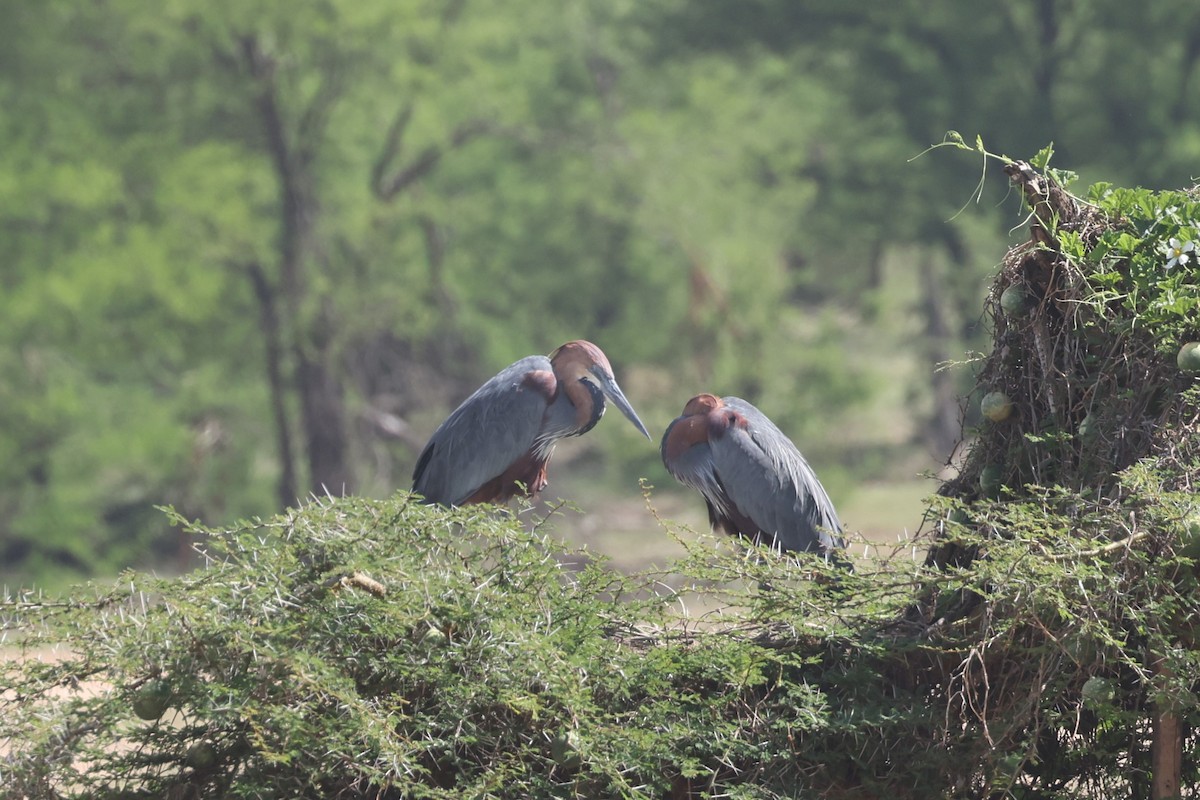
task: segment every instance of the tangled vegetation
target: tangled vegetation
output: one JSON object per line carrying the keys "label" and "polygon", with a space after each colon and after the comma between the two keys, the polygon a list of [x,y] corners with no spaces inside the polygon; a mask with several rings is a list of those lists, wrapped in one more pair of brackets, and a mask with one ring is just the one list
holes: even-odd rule
{"label": "tangled vegetation", "polygon": [[[976,586],[951,596],[935,590],[917,614],[928,623],[961,617],[1003,622],[1004,637],[979,641],[974,694],[984,724],[1006,719],[1019,781],[1039,796],[1076,792],[1091,796],[1171,797],[1196,782],[1196,596],[1200,533],[1200,502],[1194,485],[1200,463],[1200,393],[1190,352],[1200,333],[1200,275],[1194,251],[1200,232],[1200,190],[1157,192],[1095,184],[1083,199],[1066,191],[1075,176],[1050,167],[1049,147],[1030,163],[1006,161],[1006,171],[1030,208],[1030,241],[1008,252],[987,304],[995,341],[977,382],[983,418],[962,474],[945,484],[928,518],[942,536],[928,562],[943,569],[967,569]],[[1028,604],[1039,592],[1020,592],[1027,580],[1042,580],[1055,587],[1040,612]],[[1065,687],[1084,701],[1074,705],[1054,695]]]}
{"label": "tangled vegetation", "polygon": [[[11,596],[3,604],[9,655],[0,684],[0,783],[20,797],[491,798],[608,797],[862,798],[997,797],[1038,798],[1166,797],[1196,783],[1196,594],[1200,515],[1192,483],[1200,453],[1200,390],[1176,358],[1183,344],[1200,336],[1200,276],[1184,245],[1200,237],[1200,200],[1195,193],[1093,188],[1085,200],[1071,196],[1046,155],[1007,168],[1033,208],[1032,241],[1009,252],[987,305],[997,344],[980,372],[979,395],[995,393],[960,475],[944,485],[914,548],[860,561],[854,575],[831,574],[812,558],[752,557],[685,538],[690,555],[670,570],[687,578],[686,593],[670,590],[660,574],[622,576],[516,515],[426,508],[403,494],[385,502],[351,498],[317,503],[273,519],[223,530],[191,528],[208,559],[205,568],[171,581],[136,574],[63,600]],[[719,609],[699,616],[680,613],[688,605]]]}

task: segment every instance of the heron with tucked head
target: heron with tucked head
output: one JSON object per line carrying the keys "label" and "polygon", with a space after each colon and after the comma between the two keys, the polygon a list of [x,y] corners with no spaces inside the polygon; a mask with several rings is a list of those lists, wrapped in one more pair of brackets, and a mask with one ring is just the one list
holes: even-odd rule
{"label": "heron with tucked head", "polygon": [[456,506],[478,503],[504,503],[516,495],[533,496],[547,486],[547,467],[557,440],[589,432],[603,416],[608,398],[647,439],[650,435],[615,380],[610,363],[599,347],[589,341],[575,340],[558,347],[550,356],[528,356],[509,366],[482,385],[441,424],[420,454],[413,475],[413,488],[428,503]]}
{"label": "heron with tucked head", "polygon": [[741,398],[701,394],[690,399],[679,417],[672,422],[664,434],[661,447],[662,460],[670,473],[683,484],[698,491],[705,499],[712,528],[784,551],[817,551],[837,559],[837,552],[845,547],[840,520],[830,498],[796,445],[758,409]]}

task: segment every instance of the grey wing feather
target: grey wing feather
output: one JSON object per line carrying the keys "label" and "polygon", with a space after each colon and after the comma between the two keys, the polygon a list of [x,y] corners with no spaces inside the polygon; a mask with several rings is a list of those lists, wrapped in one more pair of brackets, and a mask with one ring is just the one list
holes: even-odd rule
{"label": "grey wing feather", "polygon": [[760,410],[738,397],[725,397],[723,403],[748,419],[749,431],[733,428],[711,443],[713,461],[718,475],[731,500],[765,532],[774,534],[785,549],[802,550],[844,548],[844,540],[839,536],[841,524],[833,504],[812,469],[792,442]]}
{"label": "grey wing feather", "polygon": [[455,505],[462,503],[486,482],[499,475],[534,445],[548,403],[543,393],[523,383],[524,375],[533,370],[552,371],[549,359],[543,356],[530,356],[512,364],[485,383],[453,412],[434,433],[419,459],[414,475],[414,490],[431,502]]}
{"label": "grey wing feather", "polygon": [[726,508],[721,486],[714,467],[711,446],[707,443],[694,444],[671,461],[666,458],[666,444],[670,436],[671,428],[680,420],[675,420],[664,434],[662,450],[663,461],[669,472],[682,484],[696,490],[721,513],[727,516],[730,510]]}

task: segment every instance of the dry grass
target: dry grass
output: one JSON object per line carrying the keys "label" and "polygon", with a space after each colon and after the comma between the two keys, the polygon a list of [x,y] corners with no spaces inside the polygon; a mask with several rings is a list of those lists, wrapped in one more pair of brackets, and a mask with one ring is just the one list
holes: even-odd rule
{"label": "dry grass", "polygon": [[[570,544],[588,549],[608,558],[616,569],[628,573],[667,567],[685,555],[684,547],[664,529],[655,516],[679,524],[682,535],[694,538],[707,535],[709,527],[703,501],[693,493],[674,491],[654,491],[649,507],[644,499],[636,496],[615,496],[588,491],[586,486],[565,479],[560,485],[563,494],[572,498],[577,511],[564,509],[555,529]],[[858,558],[870,545],[891,546],[905,542],[919,527],[925,510],[925,499],[938,488],[930,480],[914,479],[905,481],[872,483],[859,486],[844,500],[837,500],[839,513],[852,541],[851,555]]]}

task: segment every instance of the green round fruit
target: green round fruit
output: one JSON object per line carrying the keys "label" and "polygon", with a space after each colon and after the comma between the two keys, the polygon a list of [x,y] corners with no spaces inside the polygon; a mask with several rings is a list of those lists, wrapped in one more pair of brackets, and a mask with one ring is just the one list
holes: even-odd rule
{"label": "green round fruit", "polygon": [[134,697],[132,707],[136,716],[143,720],[152,721],[159,719],[170,706],[173,692],[169,683],[161,679],[156,679],[145,682],[137,691]]}
{"label": "green round fruit", "polygon": [[1091,709],[1095,709],[1111,705],[1116,697],[1116,690],[1112,682],[1105,678],[1097,676],[1091,676],[1085,683],[1082,688],[1081,694],[1084,705]]}
{"label": "green round fruit", "polygon": [[1200,562],[1200,512],[1194,511],[1182,520],[1179,538],[1180,540],[1178,551],[1179,554]]}
{"label": "green round fruit", "polygon": [[994,391],[986,394],[981,400],[980,408],[983,415],[993,422],[999,422],[1008,418],[1012,414],[1013,404],[1009,397],[1003,391]]}
{"label": "green round fruit", "polygon": [[104,787],[97,796],[100,800],[146,800],[151,796],[138,791],[134,789],[121,789]]}
{"label": "green round fruit", "polygon": [[1099,432],[1094,417],[1089,413],[1080,423],[1077,430],[1077,435],[1082,441],[1089,442],[1094,440],[1097,436]]}
{"label": "green round fruit", "polygon": [[582,759],[578,750],[579,740],[576,732],[572,730],[555,735],[551,742],[551,755],[557,764],[567,769],[578,769],[582,763]]}
{"label": "green round fruit", "polygon": [[1003,470],[1002,466],[998,464],[989,464],[982,469],[979,478],[979,482],[980,488],[983,494],[988,497],[994,497],[998,495],[1002,486]]}
{"label": "green round fruit", "polygon": [[1095,639],[1081,633],[1076,633],[1069,635],[1063,636],[1060,642],[1063,649],[1071,659],[1080,664],[1090,664],[1094,662],[1097,656],[1098,650]]}
{"label": "green round fruit", "polygon": [[202,770],[209,769],[216,765],[217,761],[217,753],[215,748],[210,742],[202,741],[191,746],[187,751],[185,755],[185,763],[190,767],[197,770]]}
{"label": "green round fruit", "polygon": [[1188,342],[1180,348],[1177,358],[1177,364],[1180,370],[1193,373],[1200,372],[1200,342]]}
{"label": "green round fruit", "polygon": [[1004,290],[1000,298],[1000,304],[1005,315],[1011,318],[1019,318],[1024,316],[1032,310],[1035,304],[1034,300],[1022,284],[1012,284]]}

